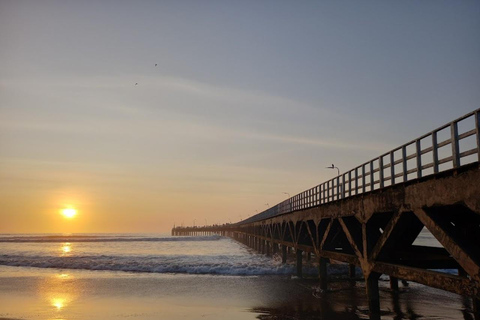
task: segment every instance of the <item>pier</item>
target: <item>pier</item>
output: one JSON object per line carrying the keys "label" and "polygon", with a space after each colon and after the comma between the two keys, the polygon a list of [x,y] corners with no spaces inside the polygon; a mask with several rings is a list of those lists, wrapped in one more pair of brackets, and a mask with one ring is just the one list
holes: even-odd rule
{"label": "pier", "polygon": [[[349,264],[350,277],[355,277],[355,270],[357,266],[362,270],[371,315],[380,314],[379,277],[383,274],[390,276],[390,289],[397,292],[399,280],[411,281],[455,293],[472,299],[472,306],[475,319],[480,319],[480,108],[466,115],[316,186],[298,194],[260,213],[234,224],[198,227],[174,227],[171,235],[199,235],[218,234],[231,237],[267,255],[280,254],[285,264],[288,252],[295,252],[297,276],[302,277],[302,264],[305,259],[316,259],[318,264],[320,288],[328,290],[327,268],[332,261]],[[420,245],[415,241],[424,227],[436,238],[441,246],[436,247]]]}

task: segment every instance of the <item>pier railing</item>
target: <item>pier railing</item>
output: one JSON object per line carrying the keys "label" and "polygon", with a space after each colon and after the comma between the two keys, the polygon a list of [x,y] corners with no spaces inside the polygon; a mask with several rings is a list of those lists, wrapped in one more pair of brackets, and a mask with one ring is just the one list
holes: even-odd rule
{"label": "pier railing", "polygon": [[480,161],[480,109],[477,109],[420,137],[400,146],[334,178],[298,194],[260,213],[240,222],[240,224],[258,221],[278,215],[309,208],[368,192],[381,189],[385,187],[417,179],[474,162]]}

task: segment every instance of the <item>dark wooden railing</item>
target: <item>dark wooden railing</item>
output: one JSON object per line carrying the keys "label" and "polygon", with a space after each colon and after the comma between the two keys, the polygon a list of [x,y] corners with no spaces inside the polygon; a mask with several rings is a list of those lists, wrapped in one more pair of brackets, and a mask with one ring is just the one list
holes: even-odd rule
{"label": "dark wooden railing", "polygon": [[274,216],[317,206],[334,201],[420,178],[465,165],[480,160],[480,109],[477,109],[418,138],[413,140],[336,177],[298,194],[264,211],[238,223],[243,224],[266,219]]}

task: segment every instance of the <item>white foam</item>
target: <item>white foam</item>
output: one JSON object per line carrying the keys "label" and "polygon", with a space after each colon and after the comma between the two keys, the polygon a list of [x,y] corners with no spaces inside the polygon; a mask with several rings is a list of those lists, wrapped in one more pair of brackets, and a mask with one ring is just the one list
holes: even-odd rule
{"label": "white foam", "polygon": [[162,273],[202,274],[225,275],[262,275],[291,274],[294,270],[293,266],[277,264],[271,259],[265,259],[261,257],[223,256],[208,256],[202,255],[194,256],[190,255],[146,256],[78,256],[73,257],[39,256],[5,255],[0,255],[0,265],[45,268],[100,270],[137,272]]}

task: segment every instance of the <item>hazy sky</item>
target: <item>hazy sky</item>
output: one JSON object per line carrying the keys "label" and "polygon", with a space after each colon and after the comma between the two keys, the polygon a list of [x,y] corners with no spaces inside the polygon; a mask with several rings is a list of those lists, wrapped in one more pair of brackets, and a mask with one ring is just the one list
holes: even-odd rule
{"label": "hazy sky", "polygon": [[[0,232],[167,232],[175,223],[184,225],[235,222],[284,200],[287,192],[293,195],[335,176],[337,171],[324,169],[332,163],[345,171],[480,107],[480,1],[326,1],[10,1],[0,0]],[[78,217],[67,221],[57,213],[64,205],[78,208]]]}

